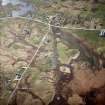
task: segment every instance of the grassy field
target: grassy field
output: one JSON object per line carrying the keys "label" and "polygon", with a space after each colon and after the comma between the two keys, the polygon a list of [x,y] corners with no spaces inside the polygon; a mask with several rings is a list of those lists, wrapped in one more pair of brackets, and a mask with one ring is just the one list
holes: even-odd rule
{"label": "grassy field", "polygon": [[[30,69],[26,74],[30,73],[31,75],[31,84],[34,92],[38,94],[47,104],[50,99],[51,101],[52,96],[54,93],[53,84],[48,84],[50,83],[46,80],[40,79],[41,75],[45,75],[45,73],[49,76],[47,73],[50,71],[51,63],[52,63],[51,60],[50,56],[44,57],[44,54],[48,53],[49,55],[50,51],[49,51],[51,47],[49,45],[43,46],[43,47],[45,50],[42,50],[40,54],[39,54],[37,58],[38,58],[37,62],[34,63]],[[69,16],[73,14],[71,13],[79,14],[85,18],[91,19],[92,18],[99,19],[103,24],[103,29],[105,25],[105,4],[97,4],[95,13],[94,11],[93,13],[89,8],[89,7],[82,8],[81,10],[75,10],[73,6],[73,10],[71,12],[72,7],[69,7],[66,2],[70,0],[53,0],[58,2],[57,3],[47,6],[42,4],[43,2],[43,0],[32,0],[33,5],[35,5],[39,7],[39,11],[35,15],[42,20],[48,22],[47,18],[45,18],[49,15],[55,14],[57,11],[60,12],[64,12],[65,17],[66,16]],[[7,61],[5,62],[0,61],[0,63],[7,65],[11,65],[11,68],[6,68],[6,70],[11,70],[11,72],[16,72],[17,68],[20,66],[24,66],[24,62],[21,62],[14,65],[12,65],[11,60],[15,60],[11,58],[8,58],[12,56],[17,59],[19,57],[17,56],[19,53],[20,58],[26,57],[26,56],[31,58],[31,56],[33,53],[27,51],[33,51],[33,49],[29,46],[23,44],[19,42],[14,44],[10,47],[12,48],[7,48],[7,47],[4,42],[6,42],[5,40],[6,38],[8,42],[8,36],[12,37],[11,36],[11,34],[6,32],[4,32],[3,28],[6,30],[5,28],[7,24],[5,21],[4,23],[0,21],[0,41],[2,41],[2,47],[5,47],[6,52],[5,50],[4,55],[5,53],[9,56],[7,56]],[[82,39],[84,39],[82,40],[90,45],[88,46],[95,48],[93,49],[99,53],[102,52],[105,52],[105,38],[99,37],[99,35],[100,31],[92,31],[78,30],[74,30],[73,32]],[[35,27],[32,28],[32,34],[30,38],[26,38],[26,41],[37,47],[39,44],[42,38],[47,31],[48,29],[49,28],[39,23],[33,23],[31,24]],[[69,48],[62,43],[60,41],[58,44],[58,49],[59,59],[61,63],[68,63],[69,57],[73,57],[77,52],[77,49]],[[11,22],[9,21],[10,26],[13,26],[10,28],[14,30],[13,31],[16,29],[17,31],[17,24],[15,19],[15,22]],[[7,92],[9,91],[4,91],[7,93],[5,93],[6,95],[11,94]],[[4,13],[0,12],[0,16],[3,16],[3,14]],[[75,2],[73,5],[75,5],[75,4],[78,0],[75,0]],[[76,4],[76,8],[77,6],[78,8],[78,4]],[[23,24],[21,20],[20,24]],[[69,10],[69,11],[66,10],[70,9]],[[23,49],[23,50],[20,49],[24,48]],[[47,51],[44,51],[46,50],[47,48]],[[24,56],[20,56],[22,55],[24,55]],[[3,61],[5,59],[4,57]],[[28,54],[29,52],[29,56]]]}

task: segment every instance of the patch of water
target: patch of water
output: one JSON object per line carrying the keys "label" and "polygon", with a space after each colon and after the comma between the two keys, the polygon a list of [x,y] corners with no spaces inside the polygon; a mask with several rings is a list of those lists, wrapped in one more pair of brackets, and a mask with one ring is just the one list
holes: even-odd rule
{"label": "patch of water", "polygon": [[3,8],[5,9],[10,3],[12,7],[13,6],[16,6],[16,9],[11,10],[10,9],[9,14],[6,15],[14,17],[20,16],[24,16],[28,15],[28,14],[32,16],[32,15],[36,10],[37,9],[33,7],[32,4],[26,1],[14,0],[2,0],[1,2],[1,6],[5,7]]}
{"label": "patch of water", "polygon": [[2,6],[5,6],[9,4],[16,5],[22,3],[18,0],[2,0],[1,3]]}
{"label": "patch of water", "polygon": [[25,3],[20,3],[22,4],[18,6],[18,10],[14,10],[12,11],[12,15],[13,17],[26,15],[26,14],[30,14],[32,16],[33,11],[34,13],[34,9],[32,5]]}

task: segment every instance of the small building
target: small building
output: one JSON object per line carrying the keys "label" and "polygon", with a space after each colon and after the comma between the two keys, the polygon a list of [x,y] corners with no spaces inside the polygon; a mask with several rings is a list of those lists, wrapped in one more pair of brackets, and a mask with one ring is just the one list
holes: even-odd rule
{"label": "small building", "polygon": [[99,37],[105,37],[105,29],[101,30],[101,31],[99,35]]}

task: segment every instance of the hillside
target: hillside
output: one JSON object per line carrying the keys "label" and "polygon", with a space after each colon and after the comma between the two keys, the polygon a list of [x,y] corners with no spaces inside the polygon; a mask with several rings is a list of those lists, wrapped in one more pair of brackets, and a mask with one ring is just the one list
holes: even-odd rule
{"label": "hillside", "polygon": [[105,28],[105,0],[10,0],[1,0],[0,3],[0,105],[105,105],[105,94],[104,96],[105,90],[105,69],[105,31],[103,37],[99,36],[102,30],[100,30]]}

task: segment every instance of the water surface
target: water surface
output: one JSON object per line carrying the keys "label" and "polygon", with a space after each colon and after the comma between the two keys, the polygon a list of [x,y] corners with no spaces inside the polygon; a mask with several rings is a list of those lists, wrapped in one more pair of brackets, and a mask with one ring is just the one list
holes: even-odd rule
{"label": "water surface", "polygon": [[[3,11],[6,11],[5,8],[7,9],[7,7],[9,11],[6,15],[14,17],[21,16],[32,15],[36,10],[35,6],[34,8],[32,4],[26,1],[21,1],[23,0],[19,1],[21,0],[1,0],[1,6],[3,7]],[[13,8],[12,10],[10,9]],[[16,7],[16,8],[15,9],[15,7]]]}

